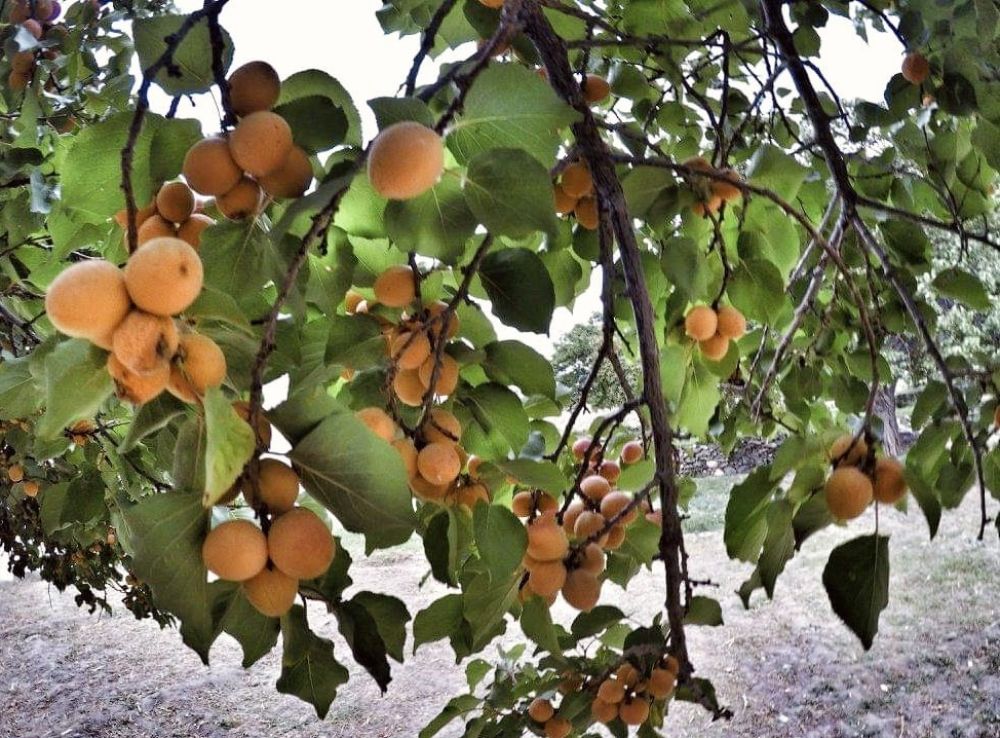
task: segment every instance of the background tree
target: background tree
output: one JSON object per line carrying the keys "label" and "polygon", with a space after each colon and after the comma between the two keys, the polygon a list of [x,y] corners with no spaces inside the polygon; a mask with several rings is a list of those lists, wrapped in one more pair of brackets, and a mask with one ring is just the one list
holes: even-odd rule
{"label": "background tree", "polygon": [[[572,390],[568,400],[571,405],[577,404],[600,349],[602,339],[599,315],[594,315],[590,321],[573,326],[567,333],[556,340],[552,361],[557,381]],[[588,397],[592,410],[614,410],[628,401],[623,385],[630,387],[634,395],[640,382],[639,371],[628,357],[618,354],[611,360],[601,365]]]}

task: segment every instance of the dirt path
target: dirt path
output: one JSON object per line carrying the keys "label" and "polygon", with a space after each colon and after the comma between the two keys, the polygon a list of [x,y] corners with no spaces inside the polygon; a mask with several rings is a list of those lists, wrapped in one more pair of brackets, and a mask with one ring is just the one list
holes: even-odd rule
{"label": "dirt path", "polygon": [[[693,629],[692,650],[701,674],[714,678],[721,699],[737,712],[733,722],[710,724],[702,713],[684,705],[670,717],[666,734],[679,737],[818,738],[881,736],[896,738],[999,738],[1000,730],[1000,549],[995,538],[984,544],[974,542],[975,509],[970,500],[959,513],[945,517],[937,542],[929,543],[920,514],[887,514],[883,529],[891,533],[891,600],[873,649],[866,654],[830,611],[819,577],[828,551],[836,542],[861,533],[871,521],[817,535],[781,577],[773,603],[758,593],[748,613],[732,593],[749,570],[726,559],[718,531],[690,536],[693,575],[719,581],[726,626],[720,629]],[[224,636],[213,651],[213,667],[205,668],[193,653],[181,648],[177,633],[126,616],[91,618],[36,578],[23,581],[0,580],[0,738],[335,738],[362,735],[366,738],[412,737],[464,683],[464,671],[445,646],[425,646],[404,666],[394,665],[394,680],[386,698],[364,674],[354,671],[325,722],[318,721],[309,706],[272,690],[281,661],[277,651],[247,671],[240,669],[238,647]],[[441,594],[440,589],[415,587],[424,570],[416,557],[404,550],[364,560],[358,552],[352,574],[361,588],[390,592],[412,603],[411,613]],[[655,611],[663,595],[659,576],[647,575],[626,602],[619,590],[606,589],[604,599],[643,619]],[[318,609],[310,619],[329,638],[337,629]],[[341,655],[347,648],[335,637]]]}

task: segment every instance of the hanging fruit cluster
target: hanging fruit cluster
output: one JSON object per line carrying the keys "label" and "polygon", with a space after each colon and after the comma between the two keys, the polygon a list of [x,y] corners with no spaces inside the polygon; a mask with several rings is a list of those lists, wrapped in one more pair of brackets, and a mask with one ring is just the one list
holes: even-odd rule
{"label": "hanging fruit cluster", "polygon": [[[45,39],[53,29],[53,25],[61,13],[61,6],[56,0],[15,0],[11,4],[8,17],[10,23],[18,25],[38,41]],[[7,80],[9,89],[16,91],[24,91],[32,82],[39,54],[47,59],[56,59],[57,51],[53,48],[19,51],[10,56],[10,70]]]}
{"label": "hanging fruit cluster", "polygon": [[555,208],[557,213],[564,215],[572,213],[583,228],[594,231],[599,225],[599,211],[592,176],[586,162],[576,161],[567,165],[562,171],[559,181],[554,184]]}
{"label": "hanging fruit cluster", "polygon": [[[166,236],[179,238],[197,250],[200,249],[202,232],[217,221],[201,212],[204,203],[198,202],[193,192],[187,184],[180,180],[163,184],[152,202],[136,211],[137,245],[140,246],[153,239]],[[127,210],[123,209],[116,213],[115,220],[124,231],[128,228]]]}
{"label": "hanging fruit cluster", "polygon": [[723,305],[714,310],[711,306],[700,305],[692,308],[685,317],[684,325],[686,335],[697,341],[702,355],[713,361],[720,361],[728,353],[730,342],[740,339],[746,332],[746,320],[742,313],[734,307]]}
{"label": "hanging fruit cluster", "polygon": [[891,505],[900,501],[905,495],[908,488],[902,463],[895,458],[876,455],[863,437],[855,439],[850,433],[838,438],[827,451],[833,470],[825,485],[826,502],[831,515],[838,520],[849,520],[859,517],[873,501]]}

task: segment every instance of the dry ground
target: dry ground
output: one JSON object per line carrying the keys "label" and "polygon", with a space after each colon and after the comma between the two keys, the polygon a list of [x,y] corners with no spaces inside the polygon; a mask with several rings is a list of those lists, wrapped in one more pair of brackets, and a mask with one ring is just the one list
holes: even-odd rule
{"label": "dry ground", "polygon": [[[891,533],[891,600],[872,651],[866,653],[830,611],[819,577],[828,551],[838,542],[866,530],[871,520],[857,521],[850,530],[829,530],[813,538],[782,577],[773,603],[758,593],[748,613],[733,592],[749,569],[727,560],[717,527],[724,500],[721,484],[709,485],[694,518],[689,543],[694,575],[719,581],[726,624],[722,629],[694,629],[690,645],[700,673],[715,680],[721,699],[737,713],[732,722],[711,724],[694,708],[682,707],[671,716],[666,734],[680,738],[832,738],[870,736],[901,738],[1000,738],[1000,547],[995,536],[984,545],[973,541],[977,511],[971,498],[961,510],[945,517],[937,542],[929,542],[920,513],[884,515],[882,528]],[[403,667],[396,665],[388,697],[382,698],[371,679],[355,671],[324,723],[317,720],[310,707],[272,689],[280,665],[277,651],[247,671],[240,669],[238,647],[224,636],[213,652],[213,667],[205,668],[193,653],[182,649],[177,633],[123,616],[91,618],[38,579],[12,581],[0,580],[0,738],[348,738],[403,738],[414,735],[464,683],[463,672],[444,645],[425,646]],[[357,551],[352,575],[362,588],[392,593],[412,603],[411,613],[440,594],[434,587],[418,590],[416,583],[424,572],[416,549],[401,549],[364,560]],[[626,601],[620,590],[605,590],[605,599],[640,617],[649,617],[663,597],[659,576],[647,575]],[[333,637],[337,629],[318,610],[310,615],[322,634]]]}

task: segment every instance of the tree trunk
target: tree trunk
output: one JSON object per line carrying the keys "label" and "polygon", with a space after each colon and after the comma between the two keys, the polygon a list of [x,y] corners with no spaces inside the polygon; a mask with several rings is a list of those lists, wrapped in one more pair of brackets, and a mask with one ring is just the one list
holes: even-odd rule
{"label": "tree trunk", "polygon": [[875,399],[874,410],[875,415],[882,421],[883,431],[883,446],[887,455],[895,457],[899,456],[902,450],[902,445],[896,412],[896,400],[895,395],[896,379],[888,384],[884,383],[879,386]]}

